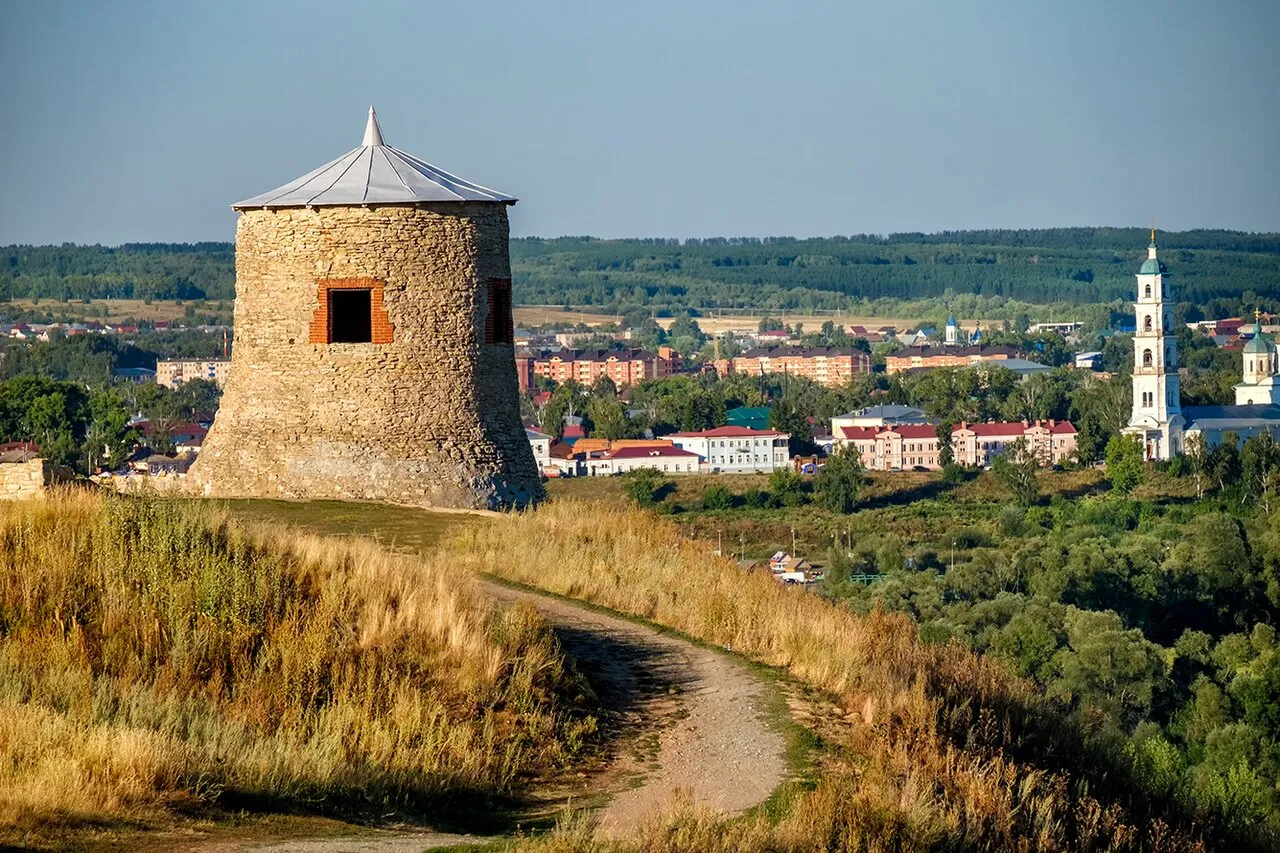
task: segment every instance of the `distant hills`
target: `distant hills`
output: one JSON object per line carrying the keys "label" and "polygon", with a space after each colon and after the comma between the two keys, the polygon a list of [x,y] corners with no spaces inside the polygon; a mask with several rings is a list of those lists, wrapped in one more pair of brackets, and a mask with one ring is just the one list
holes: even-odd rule
{"label": "distant hills", "polygon": [[[672,308],[778,310],[844,308],[853,300],[930,299],[953,294],[974,294],[1037,303],[1094,303],[1130,299],[1134,273],[1144,257],[1150,234],[1137,228],[1062,228],[1033,230],[987,230],[816,238],[595,239],[590,237],[522,238],[510,242],[517,302],[619,310],[642,305]],[[120,246],[10,246],[0,249],[0,298],[83,299],[87,298],[232,299],[234,291],[234,245],[213,242],[190,244],[127,244]],[[1161,255],[1175,275],[1175,296],[1203,307],[1220,301],[1280,304],[1280,235],[1217,230],[1159,233]]]}

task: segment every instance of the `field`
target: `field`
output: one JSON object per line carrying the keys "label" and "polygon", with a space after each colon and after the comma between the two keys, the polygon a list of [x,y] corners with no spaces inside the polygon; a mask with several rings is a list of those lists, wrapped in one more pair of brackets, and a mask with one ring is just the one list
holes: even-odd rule
{"label": "field", "polygon": [[171,300],[103,299],[61,301],[52,299],[31,300],[15,299],[6,304],[7,313],[28,312],[40,314],[49,313],[59,321],[80,320],[95,320],[101,322],[117,322],[143,320],[150,321],[172,321],[182,319],[188,307],[193,305],[200,314],[231,308],[231,302],[223,303],[202,300],[176,301]]}
{"label": "field", "polygon": [[[830,321],[840,325],[861,325],[869,329],[889,325],[900,329],[913,328],[921,322],[921,318],[874,317],[836,312],[821,314],[780,313],[768,315],[789,325],[803,324],[806,330],[818,331],[824,322]],[[549,306],[518,306],[513,309],[516,325],[528,326],[550,324],[568,324],[583,323],[594,326],[617,322],[619,318],[617,314],[601,314]],[[696,319],[699,326],[705,333],[714,334],[734,330],[755,330],[765,314],[709,314]],[[667,329],[674,322],[674,318],[656,318],[659,325]],[[962,324],[970,325],[972,321],[961,317]]]}
{"label": "field", "polygon": [[[321,539],[293,529],[270,534],[244,527],[210,507],[80,494],[0,506],[0,845],[62,849],[70,840],[179,826],[193,820],[234,819],[241,811],[330,815],[351,818],[428,817],[441,826],[486,826],[533,777],[570,763],[586,747],[596,724],[587,707],[568,702],[582,690],[542,617],[527,606],[499,606],[447,564],[392,554],[367,541]],[[428,522],[420,533],[423,546],[444,528]],[[271,504],[261,517],[294,509]],[[356,506],[381,517],[386,507]]]}

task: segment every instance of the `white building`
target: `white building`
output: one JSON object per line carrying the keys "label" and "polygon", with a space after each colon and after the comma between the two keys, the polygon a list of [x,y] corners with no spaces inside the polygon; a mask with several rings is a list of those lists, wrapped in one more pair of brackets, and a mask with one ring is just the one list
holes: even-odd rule
{"label": "white building", "polygon": [[1147,258],[1137,274],[1137,300],[1134,304],[1135,318],[1133,389],[1133,407],[1129,424],[1122,432],[1142,438],[1147,459],[1166,460],[1182,452],[1182,434],[1186,421],[1181,410],[1176,348],[1171,312],[1166,305],[1168,272],[1165,264],[1158,259],[1154,228]]}
{"label": "white building", "polygon": [[1255,322],[1252,339],[1245,345],[1243,352],[1243,374],[1241,383],[1234,386],[1236,405],[1271,405],[1280,404],[1280,366],[1275,345],[1262,334],[1260,323]]}
{"label": "white building", "polygon": [[1090,351],[1076,354],[1074,358],[1074,365],[1077,369],[1090,370],[1094,370],[1102,367],[1102,353],[1099,351]]}
{"label": "white building", "polygon": [[552,466],[552,461],[550,452],[552,440],[551,436],[532,429],[526,429],[526,433],[538,469],[545,474],[548,468]]}
{"label": "white building", "polygon": [[958,344],[958,326],[955,318],[953,314],[949,314],[945,328],[945,344],[948,346],[954,346]]}
{"label": "white building", "polygon": [[676,447],[697,454],[702,460],[706,469],[712,472],[769,472],[789,465],[789,434],[766,430],[757,430],[745,427],[727,426],[710,430],[676,433],[668,437]]}
{"label": "white building", "polygon": [[599,460],[592,460],[599,463],[591,473],[598,475],[619,474],[642,469],[650,469],[666,473],[698,473],[700,466],[700,460],[697,454],[674,446],[666,447],[644,447],[630,446],[611,451]]}
{"label": "white building", "polygon": [[910,406],[894,404],[881,404],[867,407],[831,418],[831,427],[833,435],[837,435],[839,429],[861,427],[881,427],[914,424],[928,424],[929,420],[924,411]]}
{"label": "white building", "polygon": [[1147,459],[1165,460],[1184,452],[1189,440],[1196,439],[1209,448],[1219,446],[1231,434],[1239,441],[1264,433],[1280,434],[1280,392],[1277,385],[1280,363],[1274,345],[1262,335],[1260,325],[1253,326],[1253,338],[1244,348],[1242,381],[1235,386],[1236,406],[1192,406],[1182,409],[1173,328],[1166,304],[1170,296],[1167,286],[1168,270],[1158,259],[1153,234],[1148,256],[1137,275],[1138,300],[1135,304],[1136,320],[1133,407],[1130,423],[1122,432],[1142,438]]}

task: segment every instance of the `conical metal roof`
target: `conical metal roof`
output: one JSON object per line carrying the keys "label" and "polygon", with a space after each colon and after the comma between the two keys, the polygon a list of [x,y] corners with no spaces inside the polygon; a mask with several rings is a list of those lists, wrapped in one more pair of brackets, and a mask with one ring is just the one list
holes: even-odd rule
{"label": "conical metal roof", "polygon": [[408,204],[420,202],[455,202],[478,201],[516,203],[516,198],[470,182],[450,174],[410,154],[385,144],[375,110],[371,106],[361,146],[301,177],[276,189],[233,204],[233,209],[386,204]]}

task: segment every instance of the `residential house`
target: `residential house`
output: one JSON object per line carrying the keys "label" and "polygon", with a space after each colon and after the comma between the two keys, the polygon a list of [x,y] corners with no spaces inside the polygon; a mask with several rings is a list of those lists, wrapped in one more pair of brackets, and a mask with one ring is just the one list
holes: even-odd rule
{"label": "residential house", "polygon": [[854,411],[832,418],[831,423],[832,434],[835,435],[838,428],[847,427],[883,427],[893,425],[916,424],[924,424],[929,422],[924,411],[914,407],[896,404],[878,404]]}
{"label": "residential house", "polygon": [[707,469],[713,472],[768,472],[789,466],[789,434],[770,430],[762,430],[733,426],[725,426],[709,430],[675,433],[668,437],[677,448],[692,452],[702,459]]}
{"label": "residential house", "polygon": [[156,382],[165,387],[176,389],[186,382],[196,379],[201,379],[215,384],[219,387],[224,387],[230,368],[230,359],[216,358],[214,359],[177,359],[157,361],[156,374]]}
{"label": "residential house", "polygon": [[1004,361],[1017,357],[1017,351],[1010,347],[993,347],[972,346],[962,347],[931,348],[927,347],[909,347],[890,354],[886,355],[886,373],[891,374],[916,369],[929,369],[943,367],[965,367],[985,362]]}
{"label": "residential house", "polygon": [[666,473],[698,473],[700,462],[698,454],[673,446],[666,447],[624,447],[611,451],[603,457],[604,464],[597,474],[619,474],[642,469],[651,469]]}
{"label": "residential house", "polygon": [[618,386],[634,384],[643,381],[672,376],[675,368],[671,359],[659,356],[642,349],[619,350],[569,350],[541,354],[532,359],[532,377],[526,375],[526,388],[531,386],[533,377],[545,377],[560,384],[572,379],[582,385],[591,386],[602,376],[607,376]]}
{"label": "residential house", "polygon": [[[973,467],[987,467],[1014,440],[1023,439],[1044,465],[1060,464],[1070,458],[1076,450],[1076,430],[1069,421],[1047,421],[967,424],[963,422],[952,427],[952,453],[956,464]],[[836,427],[837,445],[854,447],[864,468],[875,471],[908,470],[916,468],[935,470],[941,467],[937,428],[932,424],[906,424],[879,428],[872,426]]]}
{"label": "residential house", "polygon": [[535,430],[526,428],[526,434],[537,466],[544,474],[551,463],[550,449],[553,437]]}
{"label": "residential house", "polygon": [[776,373],[805,378],[826,386],[844,385],[857,376],[871,373],[870,355],[855,348],[789,346],[791,347],[754,348],[733,359],[722,359],[715,362],[716,372],[722,377],[734,374],[742,374],[754,376]]}

